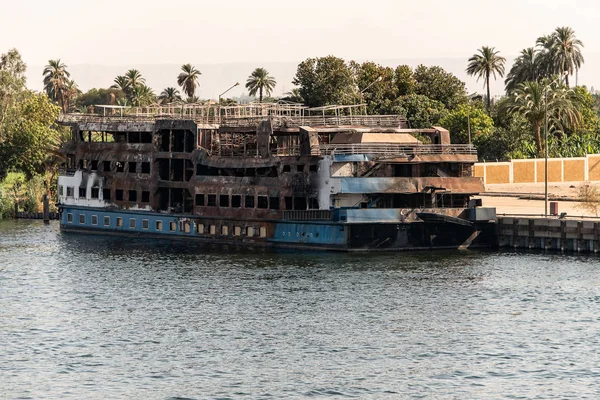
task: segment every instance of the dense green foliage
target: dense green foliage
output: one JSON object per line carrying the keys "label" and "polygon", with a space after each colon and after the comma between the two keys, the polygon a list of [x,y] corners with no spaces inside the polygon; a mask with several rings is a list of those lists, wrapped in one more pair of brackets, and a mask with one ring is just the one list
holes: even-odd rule
{"label": "dense green foliage", "polygon": [[168,104],[177,102],[182,100],[179,90],[173,87],[166,87],[161,93],[158,97],[159,102],[163,104]]}
{"label": "dense green foliage", "polygon": [[478,146],[483,143],[490,140],[494,132],[494,124],[493,120],[485,111],[479,102],[474,104],[461,104],[439,121],[440,125],[452,132],[453,143],[472,143]]}
{"label": "dense green foliage", "polygon": [[122,90],[114,88],[105,89],[101,88],[97,89],[93,88],[87,92],[80,95],[76,98],[74,106],[76,111],[84,113],[93,113],[97,110],[93,109],[95,105],[115,105],[126,100],[125,94]]}
{"label": "dense green foliage", "polygon": [[295,76],[293,80],[293,84],[299,86],[300,94],[307,106],[312,107],[334,104],[350,104],[355,103],[358,96],[354,83],[354,78],[352,70],[348,64],[343,59],[331,56],[316,58],[310,58],[300,63]]}
{"label": "dense green foliage", "polygon": [[441,119],[445,117],[448,112],[443,103],[420,94],[408,94],[410,95],[400,96],[392,102],[391,113],[405,116],[408,120],[411,128],[429,128],[435,125],[439,125]]}
{"label": "dense green foliage", "polygon": [[[35,93],[27,90],[25,77],[26,67],[17,51],[13,49],[0,57],[0,217],[11,214],[14,210],[14,202],[18,201],[28,211],[36,211],[42,193],[51,194],[60,160],[57,151],[65,138],[65,130],[58,128],[54,122],[62,109],[44,93]],[[19,171],[18,175],[10,171]]]}
{"label": "dense green foliage", "polygon": [[120,90],[124,95],[124,101],[121,102],[117,101],[117,105],[123,105],[142,106],[155,103],[156,97],[152,89],[146,85],[146,82],[140,71],[134,69],[130,69],[123,75],[119,75],[114,80],[114,84],[109,88]]}

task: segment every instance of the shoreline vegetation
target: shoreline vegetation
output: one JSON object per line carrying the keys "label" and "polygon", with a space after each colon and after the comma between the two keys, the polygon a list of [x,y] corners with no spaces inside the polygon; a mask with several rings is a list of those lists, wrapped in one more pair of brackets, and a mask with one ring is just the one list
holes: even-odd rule
{"label": "shoreline vegetation", "polygon": [[[600,152],[600,96],[577,84],[578,73],[584,62],[583,45],[570,27],[558,27],[553,32],[539,37],[533,46],[522,50],[509,70],[499,49],[482,45],[465,63],[466,72],[482,82],[482,93],[467,94],[465,83],[440,67],[420,65],[414,69],[406,65],[384,67],[372,62],[357,63],[332,56],[309,58],[300,63],[292,83],[296,87],[280,98],[271,97],[278,82],[266,69],[259,67],[250,72],[245,84],[248,95],[238,98],[200,99],[197,95],[203,74],[190,63],[182,64],[180,74],[172,78],[174,86],[165,88],[157,94],[146,82],[141,70],[131,69],[116,77],[109,88],[95,88],[83,93],[71,77],[66,64],[61,59],[49,60],[42,74],[44,92],[28,90],[25,77],[26,65],[17,49],[9,50],[0,56],[0,218],[13,217],[15,202],[25,212],[40,212],[43,194],[56,198],[56,179],[63,160],[58,150],[69,137],[68,129],[54,123],[61,112],[98,113],[94,106],[100,104],[134,107],[162,103],[216,103],[224,105],[234,105],[249,97],[261,102],[286,101],[313,107],[335,104],[365,103],[368,114],[401,114],[407,118],[412,128],[427,128],[439,124],[450,131],[454,143],[472,143],[477,146],[480,161],[497,161],[544,156],[546,150],[543,138],[547,121],[549,157],[573,157]],[[506,90],[502,97],[490,97],[489,81],[503,78]]]}

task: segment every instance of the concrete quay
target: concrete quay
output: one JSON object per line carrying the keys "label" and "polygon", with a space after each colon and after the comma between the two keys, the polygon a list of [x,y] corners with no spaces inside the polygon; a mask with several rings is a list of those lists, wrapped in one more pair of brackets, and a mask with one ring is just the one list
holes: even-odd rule
{"label": "concrete quay", "polygon": [[600,219],[594,220],[573,220],[551,217],[543,218],[498,216],[497,221],[497,244],[500,249],[508,247],[515,248],[580,252],[589,252],[598,253],[600,249]]}

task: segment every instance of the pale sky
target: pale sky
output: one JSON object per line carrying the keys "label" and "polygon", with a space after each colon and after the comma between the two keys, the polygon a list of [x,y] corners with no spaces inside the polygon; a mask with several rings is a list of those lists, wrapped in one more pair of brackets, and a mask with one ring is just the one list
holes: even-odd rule
{"label": "pale sky", "polygon": [[348,59],[408,59],[458,57],[466,59],[483,45],[493,46],[508,58],[517,55],[522,48],[533,46],[537,37],[550,33],[558,26],[571,26],[585,45],[584,54],[600,52],[600,2],[592,0],[495,0],[378,0],[372,1],[358,0],[252,0],[159,0],[55,0],[51,2],[39,0],[0,0],[0,54],[15,46],[29,66],[44,66],[49,59],[59,58],[68,65],[93,64],[120,66],[146,64],[212,64],[236,62],[298,62],[307,58],[331,54]]}

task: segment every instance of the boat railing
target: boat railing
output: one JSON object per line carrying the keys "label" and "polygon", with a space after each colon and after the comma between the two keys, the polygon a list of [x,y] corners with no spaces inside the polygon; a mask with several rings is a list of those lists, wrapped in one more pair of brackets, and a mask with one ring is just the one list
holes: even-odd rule
{"label": "boat railing", "polygon": [[[468,155],[477,156],[477,150],[475,146],[464,144],[442,145],[405,145],[378,143],[363,143],[361,144],[330,144],[311,147],[310,152],[312,156],[322,156],[327,155],[334,156],[357,155],[368,155],[380,158],[399,158],[422,155]],[[258,153],[255,148],[245,150],[240,146],[222,146],[209,151],[210,155],[225,157],[259,157]],[[297,156],[301,155],[301,145],[292,145],[294,146],[276,147],[270,147],[270,154],[277,157],[292,156]]]}
{"label": "boat railing", "polygon": [[[321,155],[342,155],[365,154],[380,156],[390,156],[395,157],[421,155],[452,155],[456,154],[469,155],[477,155],[477,150],[474,145],[462,144],[420,144],[416,145],[398,144],[374,143],[359,143],[355,144],[329,144],[319,146],[318,151]],[[313,153],[317,153],[317,149],[313,149]]]}
{"label": "boat railing", "polygon": [[103,115],[84,113],[61,113],[56,121],[63,124],[78,123],[98,123],[133,122],[148,122],[152,123],[159,119],[193,120],[198,123],[213,124],[218,124],[223,127],[257,127],[260,122],[271,117],[273,128],[297,128],[301,126],[322,126],[326,127],[341,126],[386,127],[402,128],[406,126],[406,119],[398,115],[368,115],[346,116],[292,116],[270,115],[242,116],[204,115],[179,114],[175,113],[148,113]]}
{"label": "boat railing", "polygon": [[271,117],[273,126],[279,128],[283,127],[290,128],[296,128],[302,126],[322,126],[326,127],[331,126],[351,126],[374,127],[388,127],[401,128],[406,126],[406,119],[398,115],[366,115],[344,116],[327,115],[323,116],[262,116],[240,117],[224,117],[221,122],[221,126],[226,127],[244,127],[257,126],[259,122],[267,118]]}

